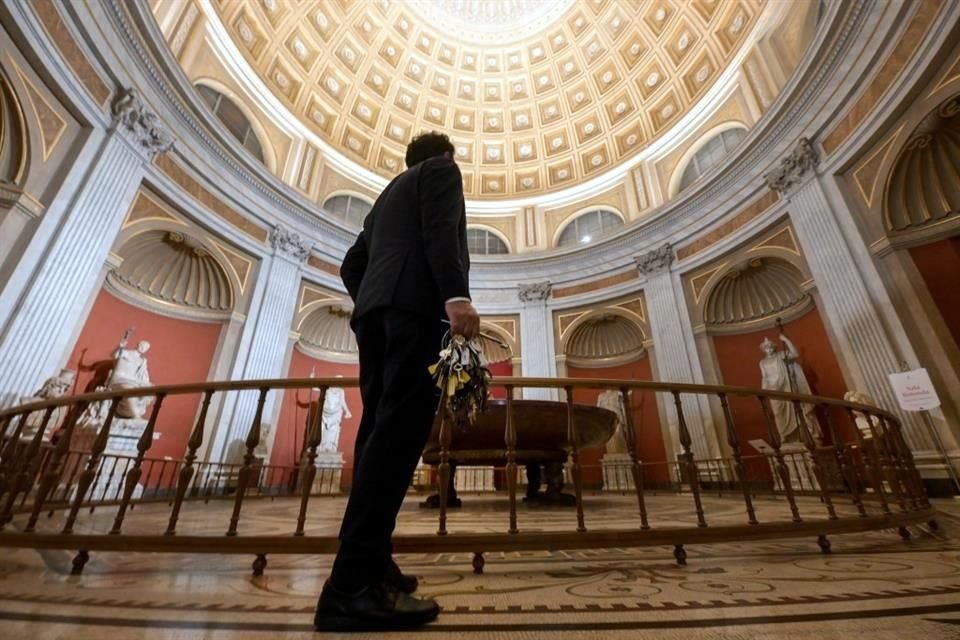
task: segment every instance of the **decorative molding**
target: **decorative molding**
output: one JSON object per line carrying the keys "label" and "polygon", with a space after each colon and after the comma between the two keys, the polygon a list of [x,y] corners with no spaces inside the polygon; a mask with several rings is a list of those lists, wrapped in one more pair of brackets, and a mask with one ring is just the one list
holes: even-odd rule
{"label": "decorative molding", "polygon": [[643,275],[648,276],[668,270],[675,259],[675,255],[672,243],[667,242],[657,249],[650,251],[635,258],[636,267]]}
{"label": "decorative molding", "polygon": [[809,138],[801,137],[788,155],[781,159],[778,167],[764,176],[767,186],[774,191],[784,194],[793,187],[801,182],[803,176],[809,172],[813,172],[820,161],[819,155]]}
{"label": "decorative molding", "polygon": [[305,263],[310,253],[310,247],[308,243],[304,241],[298,233],[289,230],[281,225],[277,224],[272,230],[269,237],[270,243],[276,253],[284,255],[300,263]]}
{"label": "decorative molding", "polygon": [[552,291],[552,284],[548,281],[543,282],[519,285],[518,290],[518,298],[522,303],[542,302],[548,299]]}
{"label": "decorative molding", "polygon": [[174,138],[170,133],[160,122],[155,113],[148,109],[135,89],[127,88],[118,93],[111,106],[114,130],[126,131],[145,156],[148,161],[158,154],[167,152],[174,147]]}

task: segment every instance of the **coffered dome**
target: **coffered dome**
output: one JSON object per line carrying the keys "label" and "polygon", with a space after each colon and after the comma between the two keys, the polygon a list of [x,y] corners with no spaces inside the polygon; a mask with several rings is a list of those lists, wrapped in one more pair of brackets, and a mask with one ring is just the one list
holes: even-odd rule
{"label": "coffered dome", "polygon": [[766,0],[442,0],[372,0],[368,2],[264,0],[219,0],[207,16],[212,28],[236,53],[234,73],[252,73],[280,105],[334,151],[385,179],[404,169],[404,148],[413,135],[424,130],[448,131],[454,143],[468,198],[520,197],[570,188],[624,163],[667,133],[688,112],[694,108],[740,52],[748,33],[767,6]]}

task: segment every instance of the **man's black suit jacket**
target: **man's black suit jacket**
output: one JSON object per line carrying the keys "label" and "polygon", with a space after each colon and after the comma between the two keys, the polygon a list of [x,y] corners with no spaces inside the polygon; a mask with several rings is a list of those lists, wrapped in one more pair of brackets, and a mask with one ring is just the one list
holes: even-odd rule
{"label": "man's black suit jacket", "polygon": [[390,308],[408,311],[432,318],[444,318],[444,301],[458,297],[470,298],[468,275],[470,265],[466,236],[466,217],[461,173],[454,161],[444,156],[437,156],[417,164],[395,178],[380,195],[364,222],[363,229],[344,259],[340,271],[342,279],[354,303],[353,323],[374,309]]}

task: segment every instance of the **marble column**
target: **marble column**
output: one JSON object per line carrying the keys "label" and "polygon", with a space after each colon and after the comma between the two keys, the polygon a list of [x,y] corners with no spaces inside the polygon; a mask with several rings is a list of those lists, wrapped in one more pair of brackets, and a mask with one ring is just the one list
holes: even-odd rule
{"label": "marble column", "polygon": [[[309,247],[299,235],[277,225],[270,234],[273,255],[265,257],[258,274],[248,315],[240,336],[237,356],[229,376],[230,380],[270,379],[286,377],[285,363],[289,346],[288,338],[295,312],[302,267],[309,253]],[[258,391],[231,392],[224,400],[223,411],[213,438],[210,452],[212,460],[222,460],[231,441],[245,439],[252,425],[256,412]],[[283,392],[278,390],[269,394],[262,415],[261,443],[271,443],[275,417]]]}
{"label": "marble column", "polygon": [[[553,324],[550,310],[547,305],[552,289],[550,282],[542,282],[519,286],[518,297],[521,304],[520,320],[521,330],[521,359],[522,375],[526,377],[547,377],[552,378],[557,376]],[[556,389],[524,389],[522,398],[529,399],[556,400],[560,397]]]}
{"label": "marble column", "polygon": [[[674,249],[670,243],[636,258],[637,268],[646,279],[643,288],[656,355],[656,380],[664,382],[702,383],[703,376],[686,304],[680,289],[681,285],[670,269],[674,259]],[[715,457],[719,453],[707,396],[681,394],[681,404],[692,442],[693,453],[699,459]],[[664,396],[663,406],[674,450],[679,452],[678,417],[673,399]]]}
{"label": "marble column", "polygon": [[0,406],[8,406],[37,387],[40,382],[61,366],[67,355],[76,324],[85,321],[80,312],[95,293],[102,267],[141,182],[147,165],[156,154],[170,150],[174,140],[133,90],[125,90],[117,95],[112,106],[112,123],[81,184],[74,193],[69,207],[0,336]]}
{"label": "marble column", "polygon": [[[875,266],[858,260],[838,221],[839,215],[850,215],[848,211],[833,211],[816,171],[820,158],[809,139],[801,138],[791,153],[784,158],[776,169],[765,176],[768,186],[781,193],[789,202],[790,218],[821,297],[825,320],[834,335],[852,388],[866,392],[882,407],[897,412],[898,406],[887,377],[889,373],[901,370],[901,358],[883,323],[866,281],[864,270],[875,271]],[[933,449],[933,444],[916,414],[898,413],[902,419],[906,438],[912,449],[920,451]]]}

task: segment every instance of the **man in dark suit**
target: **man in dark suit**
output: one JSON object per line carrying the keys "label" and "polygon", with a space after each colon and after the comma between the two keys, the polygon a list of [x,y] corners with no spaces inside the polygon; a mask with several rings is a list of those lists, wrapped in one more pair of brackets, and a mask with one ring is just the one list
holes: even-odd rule
{"label": "man in dark suit", "polygon": [[355,447],[353,482],[340,533],[340,548],[318,603],[314,626],[321,631],[416,627],[434,620],[440,611],[436,601],[411,596],[417,587],[416,577],[403,575],[393,560],[390,540],[399,510],[430,431],[440,395],[427,370],[437,359],[447,318],[452,332],[472,339],[479,331],[479,317],[470,300],[465,208],[461,173],[452,158],[454,149],[446,135],[433,132],[416,137],[407,147],[406,169],[385,188],[365,220],[362,231],[344,259],[340,275],[355,305],[351,323],[358,341],[363,412]]}

